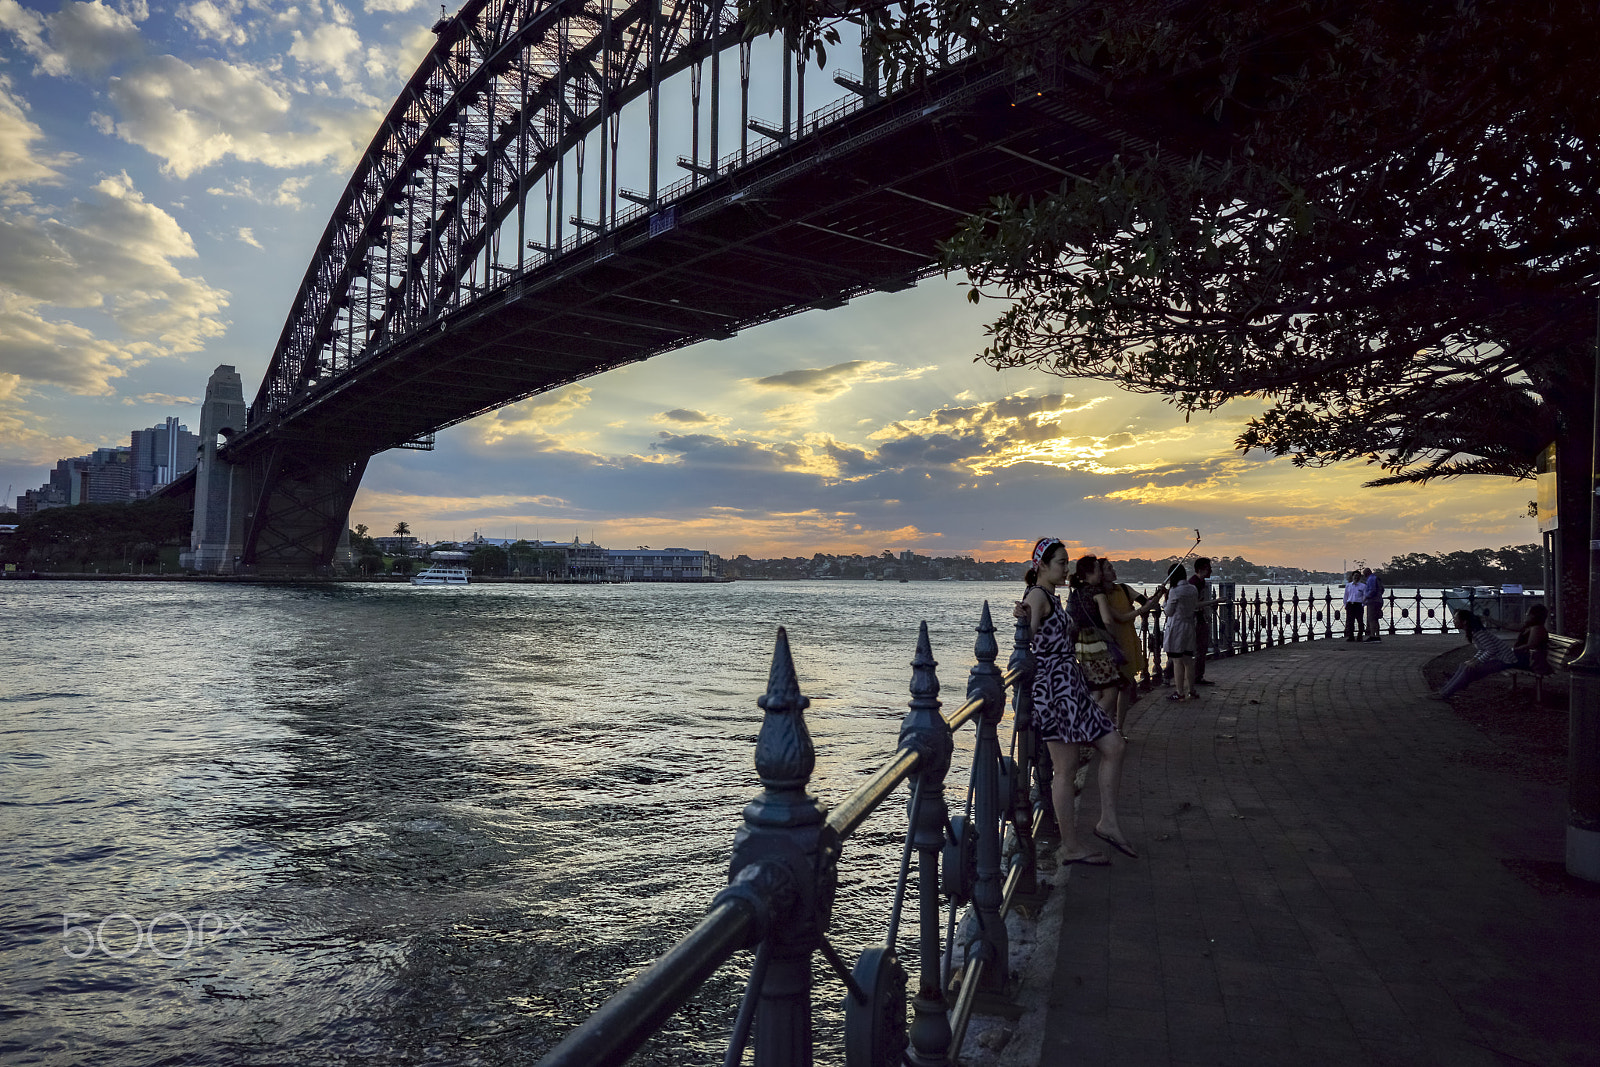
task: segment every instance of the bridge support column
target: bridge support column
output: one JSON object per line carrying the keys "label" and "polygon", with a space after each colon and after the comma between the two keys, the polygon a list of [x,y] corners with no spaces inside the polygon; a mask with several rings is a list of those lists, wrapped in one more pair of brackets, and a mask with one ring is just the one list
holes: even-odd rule
{"label": "bridge support column", "polygon": [[348,569],[351,562],[348,523],[350,507],[368,461],[365,457],[354,459],[301,453],[286,443],[275,447],[260,463],[256,477],[257,491],[244,544],[243,561],[255,574],[288,576],[327,575]]}
{"label": "bridge support column", "polygon": [[183,567],[204,573],[235,574],[243,553],[250,506],[254,493],[249,467],[231,464],[218,455],[219,439],[245,430],[247,412],[241,378],[233,366],[219,365],[208,381],[199,425],[200,453],[196,467],[195,506],[190,549],[179,557]]}

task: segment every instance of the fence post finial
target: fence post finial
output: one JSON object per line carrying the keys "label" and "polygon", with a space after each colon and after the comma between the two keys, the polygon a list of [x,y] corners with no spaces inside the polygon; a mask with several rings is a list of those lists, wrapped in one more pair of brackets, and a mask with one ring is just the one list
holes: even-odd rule
{"label": "fence post finial", "polygon": [[977,936],[967,947],[968,959],[981,955],[987,962],[983,972],[982,989],[1003,995],[1009,983],[1009,942],[1001,910],[1003,895],[1001,823],[1006,811],[1006,798],[1002,798],[1002,751],[998,742],[997,727],[1004,713],[1004,682],[996,662],[998,651],[988,601],[984,603],[975,644],[976,663],[969,674],[968,697],[983,699],[983,711],[977,722],[977,741],[971,767],[977,835],[977,876],[973,894],[973,906],[977,914]]}
{"label": "fence post finial", "polygon": [[769,792],[804,790],[815,767],[815,751],[803,714],[811,700],[801,694],[785,629],[779,626],[766,693],[756,701],[765,713],[755,752],[755,765],[762,782]]}
{"label": "fence post finial", "polygon": [[766,693],[756,702],[765,711],[755,750],[755,767],[765,789],[744,808],[744,824],[736,833],[730,872],[731,883],[749,866],[777,876],[792,892],[780,895],[783,910],[775,915],[767,931],[767,963],[756,1008],[754,1059],[765,1067],[812,1063],[811,954],[819,945],[829,920],[836,884],[836,855],[824,854],[821,838],[826,807],[806,789],[815,765],[815,751],[803,714],[811,701],[801,694],[785,629],[779,627]]}

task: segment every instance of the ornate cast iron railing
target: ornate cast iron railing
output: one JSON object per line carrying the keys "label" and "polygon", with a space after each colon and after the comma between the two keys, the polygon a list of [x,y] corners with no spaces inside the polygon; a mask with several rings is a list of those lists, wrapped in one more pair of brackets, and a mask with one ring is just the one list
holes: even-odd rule
{"label": "ornate cast iron railing", "polygon": [[[779,628],[754,761],[764,790],[744,809],[744,824],[735,836],[728,880],[697,927],[542,1058],[540,1067],[594,1067],[623,1063],[707,978],[743,948],[755,952],[723,1063],[739,1065],[752,1039],[756,1067],[796,1067],[812,1063],[812,953],[820,953],[843,986],[846,1062],[854,1067],[888,1067],[908,1061],[928,1067],[955,1063],[978,992],[1004,992],[1009,981],[1010,954],[1004,917],[1018,895],[1037,893],[1035,842],[1045,809],[1030,799],[1028,783],[1038,769],[1031,723],[1032,659],[1020,626],[1008,668],[1001,670],[988,603],[984,603],[965,703],[945,717],[926,624],[922,624],[912,665],[911,697],[895,753],[872,777],[831,810],[807,790],[815,758],[786,632]],[[907,779],[911,780],[908,827],[885,940],[863,951],[850,967],[827,938],[844,843]],[[967,813],[950,818],[944,794],[957,731],[971,723],[976,733]],[[895,949],[913,852],[917,863],[918,956],[916,993],[907,1004],[907,972]],[[952,963],[956,911],[969,905],[974,919],[961,965]],[[1014,702],[1010,754],[1003,753],[998,735],[1009,687]]]}
{"label": "ornate cast iron railing", "polygon": [[[1233,583],[1212,582],[1212,591],[1219,601],[1213,608],[1208,658],[1229,656],[1306,641],[1339,639],[1345,636],[1343,590],[1329,586],[1320,594],[1295,588],[1286,595],[1281,589],[1233,596]],[[1460,591],[1386,590],[1379,622],[1379,634],[1386,636],[1454,631],[1453,610],[1463,607],[1497,625],[1519,626],[1527,605],[1541,601],[1513,594],[1483,596],[1470,588]],[[1149,672],[1142,680],[1147,684],[1163,675],[1165,658],[1162,648],[1164,633],[1159,614],[1153,613],[1141,622],[1141,641],[1147,652]]]}

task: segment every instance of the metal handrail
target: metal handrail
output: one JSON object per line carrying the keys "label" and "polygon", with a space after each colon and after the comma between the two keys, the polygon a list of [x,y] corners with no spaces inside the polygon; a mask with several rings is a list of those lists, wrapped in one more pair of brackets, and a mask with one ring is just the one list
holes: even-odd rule
{"label": "metal handrail", "polygon": [[[925,622],[921,628],[913,665],[912,696],[896,752],[831,812],[805,790],[815,760],[802,712],[810,701],[799,692],[785,630],[779,630],[755,760],[765,791],[745,807],[745,824],[736,837],[729,881],[697,928],[569,1034],[540,1061],[541,1067],[590,1067],[622,1063],[738,949],[760,946],[724,1062],[738,1063],[753,1026],[757,1067],[810,1064],[810,958],[820,950],[851,991],[846,1004],[846,1040],[853,1061],[898,1065],[905,1042],[905,972],[896,959],[895,944],[911,853],[918,852],[921,974],[909,1036],[916,1063],[951,1063],[981,985],[1003,993],[1009,969],[1004,917],[1021,885],[1036,871],[1033,844],[1039,813],[1000,792],[1006,764],[994,729],[1003,716],[1007,687],[1016,699],[1013,775],[1027,781],[1031,699],[1027,692],[1032,670],[1025,627],[1019,627],[1011,663],[1001,671],[988,605],[984,604],[967,700],[948,718],[940,714],[939,689]],[[905,780],[917,778],[887,945],[865,950],[850,973],[824,937],[842,844]],[[971,771],[975,804],[963,826],[976,826],[976,847],[951,840],[943,781],[952,756],[954,731],[974,721],[978,735]],[[957,907],[969,901],[979,917],[952,1011],[945,998],[955,979],[941,963],[940,881],[948,890],[952,925]],[[1008,823],[1020,844],[1009,872],[1000,872],[1000,836]],[[941,854],[954,854],[961,862],[941,879]]]}
{"label": "metal handrail", "polygon": [[[1287,597],[1281,589],[1233,597],[1218,603],[1214,609],[1208,658],[1227,657],[1303,641],[1343,639],[1343,590],[1326,585],[1321,595],[1311,591],[1302,599],[1296,587]],[[1406,597],[1397,589],[1385,589],[1379,630],[1384,636],[1417,635],[1430,632],[1449,633],[1454,629],[1453,609],[1459,605],[1478,615],[1482,604],[1503,601],[1503,597],[1481,598],[1470,588],[1463,597],[1452,597],[1447,589],[1426,597],[1419,588]],[[1146,683],[1152,685],[1163,675],[1164,629],[1160,617],[1148,616],[1140,623],[1139,638],[1148,655]]]}
{"label": "metal handrail", "polygon": [[715,903],[695,929],[570,1033],[544,1057],[541,1063],[583,1064],[592,1067],[610,1067],[624,1063],[662,1023],[697,992],[703,982],[748,942],[749,934],[758,921],[757,909],[747,900],[731,896]]}
{"label": "metal handrail", "polygon": [[893,759],[829,813],[825,823],[841,840],[847,837],[865,821],[922,762],[922,753],[915,749],[901,748]]}

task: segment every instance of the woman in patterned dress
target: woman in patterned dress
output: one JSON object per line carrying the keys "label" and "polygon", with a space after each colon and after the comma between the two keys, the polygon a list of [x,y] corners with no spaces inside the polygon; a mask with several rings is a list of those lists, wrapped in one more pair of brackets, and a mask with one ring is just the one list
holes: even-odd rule
{"label": "woman in patterned dress", "polygon": [[1034,728],[1046,742],[1053,763],[1052,800],[1062,840],[1056,856],[1061,864],[1105,865],[1110,861],[1104,852],[1081,846],[1075,826],[1073,779],[1078,765],[1078,745],[1092,743],[1101,755],[1098,773],[1102,813],[1093,834],[1129,856],[1138,857],[1119,827],[1116,802],[1125,745],[1106,713],[1092,697],[1083,674],[1074,658],[1074,641],[1078,626],[1055,593],[1067,576],[1067,551],[1059,539],[1043,538],[1034,547],[1025,596],[1017,608],[1018,617],[1028,619],[1036,668],[1032,688]]}

